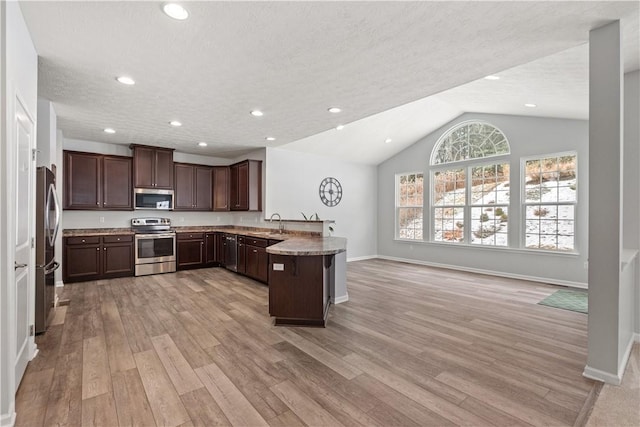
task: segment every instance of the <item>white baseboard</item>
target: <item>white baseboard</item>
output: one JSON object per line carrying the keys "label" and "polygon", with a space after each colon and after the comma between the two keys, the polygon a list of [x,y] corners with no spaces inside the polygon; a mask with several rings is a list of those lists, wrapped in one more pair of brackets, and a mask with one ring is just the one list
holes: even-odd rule
{"label": "white baseboard", "polygon": [[621,382],[624,375],[625,370],[628,363],[635,340],[635,335],[631,335],[625,351],[620,363],[618,371],[618,375]]}
{"label": "white baseboard", "polygon": [[13,427],[15,424],[16,417],[16,413],[14,410],[14,403],[12,402],[10,406],[9,411],[0,415],[0,426],[3,427]]}
{"label": "white baseboard", "polygon": [[557,279],[526,275],[516,274],[490,270],[473,268],[447,264],[435,263],[426,261],[378,255],[378,258],[388,260],[428,266],[475,273],[500,277],[531,281],[564,286],[583,289],[587,289],[588,287],[587,283],[559,280]]}
{"label": "white baseboard", "polygon": [[64,282],[62,281],[57,281],[56,283],[56,287],[64,287]]}
{"label": "white baseboard", "polygon": [[640,343],[640,333],[635,333],[634,336],[634,341]]}
{"label": "white baseboard", "polygon": [[587,365],[582,373],[584,377],[603,382],[614,385],[620,385],[622,379],[621,375],[619,376],[593,368],[592,368]]}
{"label": "white baseboard", "polygon": [[373,259],[378,258],[378,255],[367,255],[369,256],[365,256],[357,257],[347,258],[347,262],[351,262],[358,261]]}
{"label": "white baseboard", "polygon": [[332,302],[334,304],[338,304],[343,303],[348,301],[349,299],[348,292],[346,295],[335,297]]}

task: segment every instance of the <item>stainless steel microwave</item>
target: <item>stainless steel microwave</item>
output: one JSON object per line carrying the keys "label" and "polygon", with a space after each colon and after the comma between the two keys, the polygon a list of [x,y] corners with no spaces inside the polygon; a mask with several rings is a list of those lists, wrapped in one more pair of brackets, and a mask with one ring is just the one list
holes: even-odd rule
{"label": "stainless steel microwave", "polygon": [[134,189],[135,209],[162,210],[173,210],[174,204],[174,190],[151,189],[137,188]]}

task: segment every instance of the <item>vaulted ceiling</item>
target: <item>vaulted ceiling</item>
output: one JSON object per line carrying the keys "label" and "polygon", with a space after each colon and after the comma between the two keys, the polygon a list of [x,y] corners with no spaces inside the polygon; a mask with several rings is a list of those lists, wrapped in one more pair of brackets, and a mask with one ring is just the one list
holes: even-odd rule
{"label": "vaulted ceiling", "polygon": [[[39,72],[39,96],[52,100],[64,137],[122,144],[134,143],[171,147],[184,152],[232,158],[262,146],[283,146],[310,152],[327,152],[342,159],[377,164],[465,111],[472,111],[587,119],[588,115],[588,31],[619,18],[623,22],[625,71],[639,69],[638,2],[302,2],[181,2],[191,14],[187,20],[177,21],[163,14],[161,2],[27,1],[20,4],[40,59]],[[114,79],[124,74],[136,80],[133,86],[122,85]],[[502,77],[495,82],[482,79],[491,73]],[[343,111],[334,115],[326,110],[335,105]],[[258,109],[265,115],[253,118],[248,112]],[[522,106],[529,101],[538,105],[534,110]],[[177,128],[168,123],[177,119],[184,125]],[[102,130],[112,127],[117,133],[109,135]],[[347,126],[341,131],[334,130],[339,123]],[[209,143],[207,147],[196,146],[201,141]]]}

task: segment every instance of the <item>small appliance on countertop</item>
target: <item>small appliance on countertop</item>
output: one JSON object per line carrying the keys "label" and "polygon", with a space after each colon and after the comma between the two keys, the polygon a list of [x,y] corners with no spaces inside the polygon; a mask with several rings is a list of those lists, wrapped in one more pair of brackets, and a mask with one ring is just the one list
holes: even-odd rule
{"label": "small appliance on countertop", "polygon": [[174,272],[176,271],[176,232],[171,230],[171,222],[169,218],[157,218],[133,218],[131,221],[131,227],[135,234],[135,276]]}

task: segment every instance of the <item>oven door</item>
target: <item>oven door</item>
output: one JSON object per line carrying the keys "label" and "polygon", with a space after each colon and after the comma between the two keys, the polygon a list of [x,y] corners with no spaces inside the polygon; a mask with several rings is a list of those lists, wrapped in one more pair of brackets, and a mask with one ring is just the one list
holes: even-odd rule
{"label": "oven door", "polygon": [[161,234],[135,234],[135,256],[136,264],[145,264],[172,261],[176,261],[176,237],[175,233],[165,233]]}

